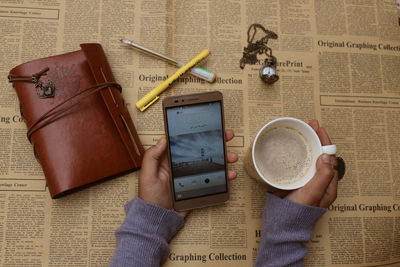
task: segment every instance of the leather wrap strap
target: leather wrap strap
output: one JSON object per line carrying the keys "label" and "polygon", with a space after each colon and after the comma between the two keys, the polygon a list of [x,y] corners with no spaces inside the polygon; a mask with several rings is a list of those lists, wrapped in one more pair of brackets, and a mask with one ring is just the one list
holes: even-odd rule
{"label": "leather wrap strap", "polygon": [[97,92],[110,87],[114,87],[121,91],[121,86],[116,83],[104,83],[100,84],[97,84],[93,86],[86,89],[82,90],[73,96],[66,99],[45,113],[28,128],[27,135],[28,140],[31,142],[31,137],[33,133],[56,120],[61,117],[63,113],[82,101],[84,99],[92,95]]}
{"label": "leather wrap strap", "polygon": [[13,82],[20,81],[30,82],[34,83],[34,80],[35,78],[38,79],[43,75],[45,75],[49,69],[47,66],[46,68],[45,68],[39,72],[34,74],[30,76],[26,76],[10,75],[8,77],[9,82]]}

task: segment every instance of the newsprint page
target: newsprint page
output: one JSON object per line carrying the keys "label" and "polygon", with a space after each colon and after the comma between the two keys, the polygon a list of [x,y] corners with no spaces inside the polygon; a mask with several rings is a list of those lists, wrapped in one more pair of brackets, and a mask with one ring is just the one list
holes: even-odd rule
{"label": "newsprint page", "polygon": [[[17,65],[31,60],[78,50],[80,43],[98,42],[103,46],[117,81],[122,85],[124,96],[143,144],[147,148],[155,144],[164,133],[161,101],[167,96],[218,90],[223,92],[226,128],[233,129],[236,135],[226,148],[240,155],[239,162],[228,166],[238,172],[238,178],[230,183],[231,199],[226,205],[194,210],[188,216],[184,227],[171,242],[171,252],[164,266],[253,266],[258,252],[266,191],[264,186],[247,175],[243,167],[243,158],[257,131],[268,121],[285,115],[308,121],[316,117],[338,147],[338,155],[346,161],[346,174],[339,184],[338,197],[318,223],[312,240],[306,244],[309,249],[305,266],[400,266],[400,28],[396,0],[220,0],[216,1],[108,0],[1,0],[0,7],[0,266],[107,266],[115,249],[114,231],[120,226],[125,216],[123,205],[137,194],[138,172],[112,179],[59,199],[51,200],[41,168],[26,137],[27,130],[19,109],[19,103],[14,89],[7,79],[8,71]],[[123,45],[119,38],[127,39],[186,62],[207,47],[212,53],[201,66],[217,74],[215,83],[208,83],[188,74],[184,75],[162,94],[160,99],[142,113],[135,108],[135,102],[175,72],[176,68],[160,60]],[[267,86],[259,77],[259,70],[264,63],[265,55],[257,55],[259,62],[241,69],[239,63],[247,44],[247,29],[255,22],[278,34],[278,39],[267,42],[277,59],[278,82]]]}

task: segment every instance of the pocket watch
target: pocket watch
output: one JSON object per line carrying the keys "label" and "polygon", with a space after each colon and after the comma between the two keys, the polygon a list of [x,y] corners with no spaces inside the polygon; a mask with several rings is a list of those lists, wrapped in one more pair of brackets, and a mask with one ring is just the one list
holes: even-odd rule
{"label": "pocket watch", "polygon": [[279,79],[279,77],[276,73],[276,59],[275,57],[271,55],[271,59],[267,58],[265,61],[265,65],[260,69],[260,78],[265,82],[269,84],[273,84],[275,82]]}
{"label": "pocket watch", "polygon": [[[248,44],[247,47],[244,47],[243,56],[240,61],[240,67],[242,70],[245,66],[245,64],[256,64],[260,61],[256,58],[258,54],[265,54],[266,56],[264,66],[260,70],[260,77],[265,83],[271,84],[277,81],[279,77],[276,73],[276,68],[277,62],[276,58],[272,54],[272,49],[267,46],[269,39],[276,39],[278,38],[277,34],[269,30],[265,29],[262,25],[258,24],[252,24],[249,28],[247,34],[247,40]],[[264,36],[258,40],[254,40],[258,29],[260,29],[264,32]]]}

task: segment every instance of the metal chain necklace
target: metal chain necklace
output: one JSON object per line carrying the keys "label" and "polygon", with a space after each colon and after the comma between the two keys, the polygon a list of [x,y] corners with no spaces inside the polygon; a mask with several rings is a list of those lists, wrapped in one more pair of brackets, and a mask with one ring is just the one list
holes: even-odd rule
{"label": "metal chain necklace", "polygon": [[[260,76],[263,81],[269,84],[276,82],[280,78],[276,73],[276,66],[277,62],[276,58],[272,54],[272,49],[267,46],[269,39],[276,39],[278,38],[277,34],[269,30],[265,29],[262,25],[258,24],[252,24],[249,28],[247,34],[247,40],[248,44],[247,47],[244,47],[243,56],[240,61],[240,67],[242,70],[245,66],[245,64],[256,64],[258,61],[257,54],[265,54],[266,58],[264,62],[264,66],[260,70]],[[258,40],[254,41],[258,28],[264,32],[265,36]],[[253,34],[250,34],[252,30]]]}

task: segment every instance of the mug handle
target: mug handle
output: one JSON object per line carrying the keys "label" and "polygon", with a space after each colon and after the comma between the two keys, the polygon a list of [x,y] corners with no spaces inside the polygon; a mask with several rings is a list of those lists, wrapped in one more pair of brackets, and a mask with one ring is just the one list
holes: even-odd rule
{"label": "mug handle", "polygon": [[[336,157],[337,161],[337,166],[334,166],[334,169],[338,171],[338,179],[341,180],[344,176],[346,169],[346,165],[344,161],[341,157]],[[327,146],[322,146],[322,153],[325,154],[331,155],[335,155],[337,151],[336,145],[325,145]]]}
{"label": "mug handle", "polygon": [[325,145],[327,146],[322,146],[322,154],[335,155],[337,153],[337,149],[336,145]]}

